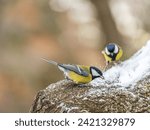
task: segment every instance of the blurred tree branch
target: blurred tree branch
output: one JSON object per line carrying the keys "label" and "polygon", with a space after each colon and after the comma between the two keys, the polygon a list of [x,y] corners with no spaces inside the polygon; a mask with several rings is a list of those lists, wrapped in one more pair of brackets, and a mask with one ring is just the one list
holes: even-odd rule
{"label": "blurred tree branch", "polygon": [[91,0],[91,3],[95,6],[97,13],[97,17],[102,27],[102,31],[103,31],[105,37],[106,43],[111,42],[123,43],[123,41],[122,37],[118,31],[113,17],[111,13],[111,11],[109,5],[109,0]]}

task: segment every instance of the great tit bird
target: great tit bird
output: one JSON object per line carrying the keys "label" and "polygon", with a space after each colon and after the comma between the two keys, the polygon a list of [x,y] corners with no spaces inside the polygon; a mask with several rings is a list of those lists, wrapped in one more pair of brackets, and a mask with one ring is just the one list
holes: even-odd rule
{"label": "great tit bird", "polygon": [[118,45],[114,43],[110,43],[107,45],[106,46],[102,52],[102,54],[103,54],[106,61],[106,65],[107,65],[112,62],[115,61],[116,61],[120,60],[121,56],[122,58],[123,52],[122,48]]}
{"label": "great tit bird", "polygon": [[61,64],[51,60],[47,60],[42,58],[42,60],[43,60],[51,64],[53,64],[57,66],[64,74],[66,79],[68,79],[74,81],[75,83],[82,84],[88,83],[92,81],[93,79],[100,78],[104,79],[103,74],[97,67],[91,66],[75,65],[65,64]]}

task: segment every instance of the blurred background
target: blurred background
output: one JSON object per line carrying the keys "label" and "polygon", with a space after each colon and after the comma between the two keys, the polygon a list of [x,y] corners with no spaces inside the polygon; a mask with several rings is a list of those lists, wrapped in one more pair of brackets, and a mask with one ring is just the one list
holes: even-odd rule
{"label": "blurred background", "polygon": [[76,64],[93,65],[103,68],[105,64],[101,51],[108,42],[115,42],[123,47],[124,53],[122,60],[129,58],[134,53],[144,45],[149,38],[150,32],[150,10],[149,12],[150,4],[150,0],[0,0],[0,112],[28,112],[35,96],[38,91],[45,88],[50,84],[63,79],[63,75],[55,66],[48,64],[40,59],[42,57],[64,63]]}

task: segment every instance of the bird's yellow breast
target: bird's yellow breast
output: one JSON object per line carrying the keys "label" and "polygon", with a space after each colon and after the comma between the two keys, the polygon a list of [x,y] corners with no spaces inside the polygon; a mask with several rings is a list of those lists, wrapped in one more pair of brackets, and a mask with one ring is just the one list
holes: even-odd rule
{"label": "bird's yellow breast", "polygon": [[81,68],[88,73],[90,74],[86,77],[78,74],[72,71],[70,71],[68,75],[70,79],[77,83],[90,83],[88,82],[92,81],[92,77],[90,73],[89,66],[85,66],[79,65],[80,69]]}
{"label": "bird's yellow breast", "polygon": [[120,58],[121,58],[123,54],[123,50],[120,48],[119,52],[116,57],[117,62]]}
{"label": "bird's yellow breast", "polygon": [[111,56],[110,58],[105,52],[103,53],[101,54],[103,54],[105,59],[107,62],[111,62],[112,60]]}

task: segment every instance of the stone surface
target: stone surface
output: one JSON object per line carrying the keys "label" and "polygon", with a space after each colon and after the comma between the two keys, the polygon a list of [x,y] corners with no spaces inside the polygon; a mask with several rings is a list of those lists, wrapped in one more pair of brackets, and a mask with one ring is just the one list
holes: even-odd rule
{"label": "stone surface", "polygon": [[56,83],[50,85],[45,89],[38,92],[32,105],[29,112],[50,112],[54,113],[58,112],[62,113],[83,112],[99,113],[106,112],[104,113],[117,112],[150,112],[150,50],[150,41],[148,41],[145,47],[141,49],[129,59],[125,61],[120,64],[114,66],[105,72],[104,71],[105,80],[97,79],[88,84],[84,85],[80,85],[76,84],[71,81],[67,80],[63,80]]}

